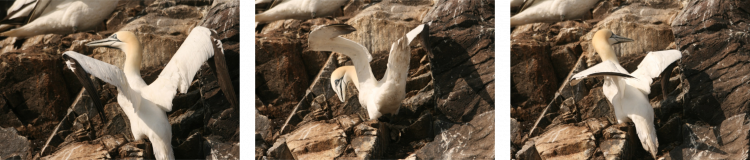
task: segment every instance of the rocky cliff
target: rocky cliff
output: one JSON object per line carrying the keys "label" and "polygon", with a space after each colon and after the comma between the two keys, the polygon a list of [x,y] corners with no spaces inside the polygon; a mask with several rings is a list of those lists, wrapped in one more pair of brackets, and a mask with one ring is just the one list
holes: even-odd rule
{"label": "rocky cliff", "polygon": [[642,147],[632,123],[618,124],[614,117],[614,112],[602,92],[602,79],[588,79],[575,86],[569,86],[567,80],[572,74],[601,62],[590,43],[591,38],[596,31],[605,28],[636,41],[615,45],[614,49],[623,67],[632,73],[648,52],[675,48],[682,52],[682,56],[669,78],[670,84],[666,93],[662,93],[660,79],[654,79],[648,97],[655,113],[654,122],[659,142],[657,158],[674,159],[747,159],[749,147],[750,119],[748,119],[748,66],[748,23],[750,5],[744,1],[724,0],[707,1],[701,0],[668,0],[664,1],[642,0],[603,0],[592,10],[594,18],[548,24],[541,23],[519,26],[511,30],[511,158],[520,159],[545,159],[562,158],[585,159],[654,159]]}
{"label": "rocky cliff", "polygon": [[[256,73],[255,105],[257,110],[256,119],[256,159],[272,158],[317,159],[393,159],[397,158],[442,159],[450,158],[463,159],[494,159],[494,62],[494,31],[494,11],[495,1],[487,0],[466,1],[450,0],[393,0],[373,1],[351,0],[344,6],[342,15],[306,20],[282,20],[259,26],[256,30]],[[307,37],[312,28],[319,25],[343,23],[356,27],[357,31],[342,36],[364,45],[373,54],[372,69],[377,79],[382,78],[385,72],[390,47],[393,42],[418,25],[431,22],[428,41],[411,47],[411,59],[406,88],[407,97],[401,102],[398,116],[389,122],[369,121],[366,110],[359,105],[354,84],[349,84],[345,103],[340,102],[331,88],[329,79],[331,72],[339,66],[352,65],[348,58],[338,53],[311,51],[307,49]]]}
{"label": "rocky cliff", "polygon": [[[65,35],[48,34],[21,39],[11,37],[0,40],[0,140],[0,159],[14,158],[29,159],[54,159],[71,158],[84,159],[107,158],[153,158],[150,141],[133,141],[127,118],[116,101],[117,88],[94,78],[102,102],[106,104],[104,111],[106,119],[101,119],[88,94],[81,92],[81,85],[69,69],[65,68],[61,55],[64,51],[73,50],[120,67],[125,60],[123,52],[114,49],[85,47],[84,43],[104,38],[119,30],[127,30],[135,32],[145,48],[141,72],[146,83],[154,81],[195,25],[216,30],[222,42],[235,92],[239,90],[239,0],[155,0],[129,1],[121,0],[113,14],[96,30]],[[178,94],[173,101],[174,107],[171,112],[167,112],[173,133],[172,143],[176,158],[239,158],[239,111],[233,109],[218,86],[215,74],[208,65],[204,65],[197,74],[187,94]]]}

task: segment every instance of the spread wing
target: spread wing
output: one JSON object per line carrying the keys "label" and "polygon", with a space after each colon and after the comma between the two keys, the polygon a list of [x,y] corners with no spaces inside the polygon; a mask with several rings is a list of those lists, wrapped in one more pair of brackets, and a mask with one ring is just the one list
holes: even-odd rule
{"label": "spread wing", "polygon": [[[73,51],[66,51],[63,55],[69,68],[78,76],[81,82],[89,93],[89,95],[96,95],[98,96],[90,81],[81,79],[88,79],[87,73],[92,75],[108,83],[113,85],[132,102],[136,111],[139,109],[140,95],[138,92],[133,90],[128,83],[123,71],[119,68],[115,66],[98,60]],[[99,100],[95,97],[95,101]],[[103,110],[99,111],[103,113]]]}
{"label": "spread wing", "polygon": [[671,64],[677,60],[681,58],[681,52],[678,50],[667,50],[663,51],[649,52],[646,56],[641,62],[638,66],[638,69],[631,74],[638,79],[631,79],[627,80],[627,83],[637,88],[645,94],[650,94],[650,85],[653,81],[652,79],[657,77]]}
{"label": "spread wing", "polygon": [[144,98],[153,102],[159,106],[165,111],[171,111],[172,105],[172,101],[178,89],[182,93],[186,93],[193,78],[203,63],[214,55],[214,45],[211,39],[211,31],[207,28],[199,26],[194,28],[155,81],[148,86],[142,89],[144,96]]}

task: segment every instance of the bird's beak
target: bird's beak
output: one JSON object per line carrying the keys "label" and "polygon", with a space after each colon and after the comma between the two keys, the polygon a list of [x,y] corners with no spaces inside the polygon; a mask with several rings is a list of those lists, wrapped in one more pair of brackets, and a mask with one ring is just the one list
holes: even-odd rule
{"label": "bird's beak", "polygon": [[121,42],[119,39],[113,38],[106,38],[104,39],[98,40],[87,43],[86,46],[91,47],[99,47],[116,48],[112,46],[116,43]]}
{"label": "bird's beak", "polygon": [[610,38],[615,40],[617,42],[613,43],[616,44],[626,42],[630,42],[634,41],[634,40],[614,34],[612,34],[612,36]]}

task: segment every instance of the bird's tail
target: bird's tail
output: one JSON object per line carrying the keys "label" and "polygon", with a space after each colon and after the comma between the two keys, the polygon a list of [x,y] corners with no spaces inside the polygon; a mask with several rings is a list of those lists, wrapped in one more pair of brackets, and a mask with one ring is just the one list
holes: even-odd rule
{"label": "bird's tail", "polygon": [[171,144],[170,139],[164,139],[161,137],[155,136],[153,137],[149,137],[151,141],[153,148],[155,158],[159,160],[171,160],[175,159],[174,156],[173,150]]}
{"label": "bird's tail", "polygon": [[630,115],[629,118],[634,122],[636,129],[637,134],[639,138],[644,149],[647,151],[655,158],[658,151],[658,145],[659,147],[655,126],[654,128],[653,120],[648,120],[640,116],[634,115]]}

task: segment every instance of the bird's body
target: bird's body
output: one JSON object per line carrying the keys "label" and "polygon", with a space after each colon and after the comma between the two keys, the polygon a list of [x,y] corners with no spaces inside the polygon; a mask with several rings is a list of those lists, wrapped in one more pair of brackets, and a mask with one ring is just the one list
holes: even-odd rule
{"label": "bird's body", "polygon": [[0,33],[0,36],[21,37],[28,37],[43,34],[67,34],[82,31],[91,30],[102,24],[104,19],[108,18],[117,6],[117,0],[112,1],[106,0],[17,0],[8,12],[8,16],[2,21],[0,21],[4,25],[0,25],[0,31],[6,30],[18,25],[23,26]]}
{"label": "bird's body", "polygon": [[517,26],[526,24],[544,22],[549,23],[581,18],[584,15],[599,1],[597,0],[527,0],[519,13],[511,17],[511,26]]}
{"label": "bird's body", "polygon": [[409,45],[415,37],[424,31],[425,25],[419,26],[397,41],[393,43],[390,52],[386,72],[382,80],[375,79],[369,63],[372,59],[371,55],[365,47],[353,41],[338,36],[355,31],[352,26],[340,24],[334,24],[317,28],[310,33],[309,39],[310,49],[317,51],[332,51],[343,54],[351,58],[354,66],[346,66],[338,68],[331,74],[331,84],[341,101],[344,102],[346,84],[352,80],[359,91],[359,101],[362,107],[366,108],[370,119],[376,119],[385,114],[397,114],[401,102],[405,97],[405,91],[406,79],[408,75],[409,62],[411,54]]}
{"label": "bird's body", "polygon": [[312,18],[330,16],[341,11],[341,7],[346,4],[347,0],[283,0],[268,10],[260,14],[256,14],[255,19],[256,23],[269,23],[277,20],[290,19],[299,19],[303,20]]}
{"label": "bird's body", "polygon": [[658,147],[658,142],[656,134],[656,130],[653,123],[654,115],[653,109],[649,101],[648,96],[652,79],[659,76],[661,72],[665,69],[672,63],[681,57],[681,53],[676,50],[670,50],[654,52],[650,52],[639,65],[637,70],[629,74],[619,63],[611,45],[623,42],[628,42],[632,40],[612,34],[611,31],[605,29],[597,32],[592,40],[595,49],[600,56],[603,62],[583,71],[577,73],[571,77],[570,85],[575,85],[585,78],[600,76],[604,77],[603,90],[604,94],[614,108],[616,118],[619,123],[633,122],[640,140],[645,150],[649,152],[655,157]]}
{"label": "bird's body", "polygon": [[143,48],[133,32],[125,31],[117,32],[108,38],[88,43],[86,46],[116,48],[125,52],[126,59],[122,70],[115,66],[89,57],[72,51],[65,52],[63,55],[67,60],[68,67],[75,72],[83,71],[69,65],[74,63],[79,64],[85,72],[89,73],[106,82],[115,86],[118,90],[117,101],[129,120],[132,133],[136,141],[147,137],[152,143],[154,152],[157,159],[175,159],[172,151],[171,140],[172,135],[171,126],[165,113],[172,110],[172,101],[178,89],[181,93],[186,93],[189,86],[197,71],[205,61],[214,55],[214,49],[215,45],[221,46],[220,41],[211,38],[211,31],[204,27],[196,27],[190,34],[154,82],[149,85],[141,78],[140,69]]}

